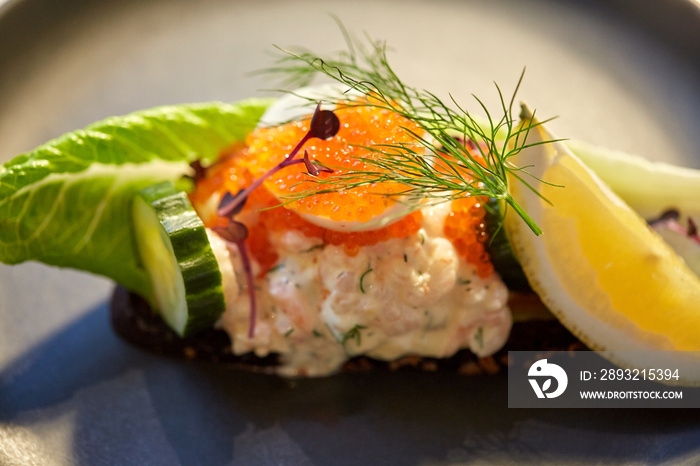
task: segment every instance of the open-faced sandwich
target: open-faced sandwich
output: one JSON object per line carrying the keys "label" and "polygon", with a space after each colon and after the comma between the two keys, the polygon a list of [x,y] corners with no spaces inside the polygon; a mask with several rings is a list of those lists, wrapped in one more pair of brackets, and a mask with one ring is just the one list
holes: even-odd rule
{"label": "open-faced sandwich", "polygon": [[[495,370],[493,355],[505,349],[564,349],[580,341],[626,367],[673,362],[690,384],[700,382],[700,360],[689,352],[700,350],[699,238],[692,217],[700,212],[700,173],[554,138],[526,106],[516,109],[501,97],[501,115],[477,119],[458,105],[402,83],[388,66],[382,45],[375,44],[368,53],[326,61],[309,54],[288,54],[274,68],[304,78],[321,72],[336,84],[301,88],[277,99],[164,107],[108,119],[56,139],[7,163],[0,171],[0,260],[7,263],[35,260],[105,275],[120,284],[113,303],[115,329],[132,342],[161,351],[180,351],[288,376],[319,376],[381,360],[395,367],[406,363],[432,370],[461,356],[456,366],[460,371]],[[656,350],[654,358],[641,360],[631,350]]]}

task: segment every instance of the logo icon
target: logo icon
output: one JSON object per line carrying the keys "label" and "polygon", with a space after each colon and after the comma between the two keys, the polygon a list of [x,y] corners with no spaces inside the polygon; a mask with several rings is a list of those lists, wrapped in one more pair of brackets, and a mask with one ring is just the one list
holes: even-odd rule
{"label": "logo icon", "polygon": [[[535,362],[530,368],[528,372],[528,377],[536,377],[528,379],[538,398],[555,398],[561,395],[566,389],[568,382],[568,378],[566,372],[559,365],[547,362],[547,359],[542,359]],[[555,390],[550,392],[548,391],[551,387],[552,383],[552,378],[558,382]],[[546,378],[541,386],[536,378]]]}

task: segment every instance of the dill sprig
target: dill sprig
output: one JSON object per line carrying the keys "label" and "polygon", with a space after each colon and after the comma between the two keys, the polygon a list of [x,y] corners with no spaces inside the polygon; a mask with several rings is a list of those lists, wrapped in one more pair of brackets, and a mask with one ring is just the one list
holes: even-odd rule
{"label": "dill sprig", "polygon": [[[411,143],[379,144],[364,149],[380,154],[380,157],[360,157],[362,161],[376,169],[340,172],[329,176],[313,178],[312,182],[326,185],[328,190],[302,192],[291,200],[327,192],[336,192],[379,183],[399,183],[406,188],[390,195],[414,204],[417,202],[440,203],[468,196],[486,196],[504,201],[507,207],[513,208],[537,235],[542,231],[524,210],[508,193],[508,173],[529,186],[522,174],[528,174],[527,167],[516,167],[508,160],[520,151],[533,145],[526,142],[529,131],[544,122],[535,121],[533,112],[525,121],[518,121],[513,111],[514,101],[524,75],[524,70],[510,99],[507,103],[500,88],[496,85],[500,102],[499,117],[492,115],[479,97],[473,96],[486,116],[485,122],[474,117],[451,96],[448,103],[431,92],[409,86],[398,77],[388,62],[386,43],[368,38],[369,48],[351,37],[340,24],[347,43],[347,50],[339,52],[336,58],[322,58],[308,51],[295,52],[279,48],[280,53],[274,65],[262,72],[283,76],[285,86],[298,87],[309,85],[317,74],[324,75],[344,85],[348,90],[368,97],[360,100],[342,100],[341,106],[370,106],[389,110],[417,124],[421,128],[420,133],[404,127],[412,139]],[[342,96],[328,96],[340,100]]]}

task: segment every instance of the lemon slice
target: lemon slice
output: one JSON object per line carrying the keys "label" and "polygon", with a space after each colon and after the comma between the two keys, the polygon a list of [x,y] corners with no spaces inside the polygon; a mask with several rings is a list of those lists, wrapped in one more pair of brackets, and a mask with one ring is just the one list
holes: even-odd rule
{"label": "lemon slice", "polygon": [[[601,351],[604,357],[625,368],[678,369],[681,380],[668,382],[700,385],[700,280],[662,239],[648,227],[645,221],[613,192],[561,142],[530,146],[512,158],[516,166],[530,166],[529,172],[536,178],[528,181],[549,203],[512,176],[510,183],[512,196],[545,232],[537,237],[516,214],[507,215],[505,224],[508,237],[532,287],[555,316],[574,334],[591,349]],[[541,124],[528,134],[528,145],[555,139]],[[524,112],[529,119],[529,110],[523,106]]]}

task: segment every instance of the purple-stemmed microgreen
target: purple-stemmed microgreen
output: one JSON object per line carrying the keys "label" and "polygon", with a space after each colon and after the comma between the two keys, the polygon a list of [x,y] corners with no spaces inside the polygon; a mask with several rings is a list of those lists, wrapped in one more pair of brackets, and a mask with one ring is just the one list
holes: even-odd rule
{"label": "purple-stemmed microgreen", "polygon": [[232,217],[239,213],[244,207],[247,200],[247,196],[243,197],[239,197],[243,191],[242,188],[236,195],[232,195],[228,190],[224,195],[221,200],[217,209],[217,215],[223,217]]}
{"label": "purple-stemmed microgreen", "polygon": [[[320,101],[315,110],[310,123],[308,132],[306,134],[284,160],[257,179],[248,187],[244,190],[238,192],[227,208],[236,210],[239,203],[243,203],[250,193],[256,189],[263,183],[265,179],[286,167],[303,162],[303,160],[295,158],[300,150],[307,141],[314,138],[328,140],[336,135],[340,127],[340,123],[338,117],[333,111],[320,109],[321,104]],[[331,171],[329,168],[322,171]],[[311,170],[309,172],[313,174]]]}
{"label": "purple-stemmed microgreen", "polygon": [[242,223],[234,220],[230,218],[228,224],[224,227],[216,226],[211,229],[217,233],[220,237],[230,245],[234,245],[238,248],[247,282],[250,306],[250,321],[248,331],[248,337],[252,338],[254,334],[257,311],[253,274],[251,262],[244,244],[245,239],[248,237],[248,228]]}
{"label": "purple-stemmed microgreen", "polygon": [[200,160],[195,160],[189,164],[193,171],[193,175],[191,177],[195,183],[202,179],[206,177],[206,168],[202,164]]}
{"label": "purple-stemmed microgreen", "polygon": [[244,243],[248,235],[248,229],[244,224],[234,219],[237,214],[241,212],[250,194],[263,183],[266,178],[286,167],[300,163],[304,163],[308,173],[313,176],[317,176],[322,172],[333,173],[332,169],[319,164],[311,160],[306,149],[302,159],[295,158],[306,142],[314,138],[328,140],[336,135],[340,127],[340,121],[333,111],[327,110],[320,110],[320,101],[315,110],[310,123],[308,132],[284,160],[257,179],[249,187],[240,190],[234,195],[227,191],[220,201],[217,211],[218,216],[229,218],[226,227],[212,227],[214,231],[231,246],[235,245],[239,251],[246,278],[250,303],[250,322],[248,332],[249,339],[254,336],[257,308],[254,284],[254,279],[251,262]]}
{"label": "purple-stemmed microgreen", "polygon": [[308,173],[314,176],[318,176],[322,172],[332,173],[335,171],[330,168],[319,164],[311,160],[308,154],[308,151],[305,150],[304,153],[303,161],[306,167]]}
{"label": "purple-stemmed microgreen", "polygon": [[698,228],[692,218],[688,217],[687,220],[687,226],[683,226],[681,222],[681,216],[678,210],[672,209],[664,212],[660,217],[649,222],[650,226],[657,231],[664,230],[669,230],[686,237],[700,246],[700,235],[698,235]]}
{"label": "purple-stemmed microgreen", "polygon": [[202,179],[206,178],[209,171],[217,166],[227,162],[230,159],[235,156],[239,149],[243,147],[241,142],[232,146],[223,151],[214,162],[204,165],[201,159],[197,159],[190,163],[191,174],[187,176],[196,183]]}

